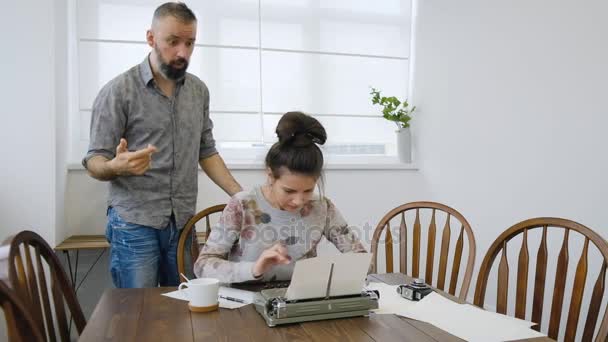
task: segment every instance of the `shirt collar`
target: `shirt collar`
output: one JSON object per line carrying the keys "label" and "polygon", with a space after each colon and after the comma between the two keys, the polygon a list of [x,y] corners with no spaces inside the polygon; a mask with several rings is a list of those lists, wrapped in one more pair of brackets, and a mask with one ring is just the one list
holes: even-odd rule
{"label": "shirt collar", "polygon": [[143,83],[147,86],[154,78],[153,77],[152,69],[151,68],[149,58],[150,54],[148,54],[141,63],[140,62],[139,68]]}

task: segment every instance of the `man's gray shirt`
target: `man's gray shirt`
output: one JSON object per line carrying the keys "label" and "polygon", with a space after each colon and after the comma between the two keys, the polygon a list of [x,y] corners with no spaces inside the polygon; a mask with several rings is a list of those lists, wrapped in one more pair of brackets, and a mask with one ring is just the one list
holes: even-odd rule
{"label": "man's gray shirt", "polygon": [[161,229],[166,227],[173,212],[177,227],[181,229],[194,213],[198,187],[198,161],[217,153],[212,132],[213,124],[209,117],[209,90],[198,77],[187,73],[182,82],[178,82],[172,99],[163,95],[154,80],[148,57],[143,62],[115,78],[103,87],[94,102],[91,121],[89,150],[82,163],[86,167],[87,160],[98,155],[113,159],[121,137],[127,140],[129,152],[145,148],[149,144],[154,145],[158,151],[152,155],[152,167],[141,176],[119,176],[110,182],[108,205],[114,207],[125,221]]}

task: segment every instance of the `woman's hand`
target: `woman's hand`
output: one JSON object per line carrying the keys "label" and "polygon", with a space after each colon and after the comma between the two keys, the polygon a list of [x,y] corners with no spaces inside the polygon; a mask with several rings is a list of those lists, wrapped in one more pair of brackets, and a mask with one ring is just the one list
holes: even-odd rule
{"label": "woman's hand", "polygon": [[288,254],[287,250],[283,244],[279,242],[275,244],[271,247],[263,251],[262,253],[254,265],[252,272],[255,278],[259,278],[273,266],[281,264],[290,264],[291,258]]}

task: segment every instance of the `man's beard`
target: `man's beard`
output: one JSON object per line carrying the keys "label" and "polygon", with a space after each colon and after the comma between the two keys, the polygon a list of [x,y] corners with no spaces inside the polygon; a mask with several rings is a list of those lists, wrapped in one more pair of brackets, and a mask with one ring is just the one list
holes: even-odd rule
{"label": "man's beard", "polygon": [[[187,60],[183,58],[179,58],[175,60],[168,63],[164,61],[159,49],[155,46],[155,50],[158,57],[160,69],[161,73],[168,79],[176,81],[182,79],[185,75],[188,65],[189,64]],[[182,64],[182,66],[180,67],[173,66],[177,64]]]}

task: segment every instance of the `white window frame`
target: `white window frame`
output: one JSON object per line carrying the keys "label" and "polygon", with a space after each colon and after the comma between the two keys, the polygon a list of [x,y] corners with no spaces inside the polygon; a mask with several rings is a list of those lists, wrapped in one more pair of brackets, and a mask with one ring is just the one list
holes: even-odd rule
{"label": "white window frame", "polygon": [[[263,160],[265,152],[272,142],[264,140],[264,115],[279,115],[283,113],[264,111],[263,99],[264,93],[262,78],[263,52],[273,52],[371,58],[407,60],[409,65],[409,74],[407,79],[408,91],[407,97],[411,99],[414,77],[414,69],[415,25],[417,5],[415,0],[411,0],[410,35],[410,48],[408,57],[367,54],[315,51],[262,47],[262,27],[261,0],[258,0],[258,46],[227,46],[196,43],[196,48],[207,47],[224,47],[257,50],[260,64],[259,73],[259,111],[231,111],[211,110],[211,113],[259,115],[262,135],[259,141],[244,146],[238,142],[218,141],[218,146],[229,167],[236,169],[255,169],[263,167]],[[91,39],[81,39],[79,35],[77,5],[78,0],[68,0],[68,99],[69,121],[69,169],[76,169],[80,168],[78,161],[83,157],[82,152],[86,150],[87,141],[81,139],[83,129],[80,114],[81,109],[79,102],[79,65],[79,46],[81,41],[91,41]],[[383,154],[357,153],[332,153],[331,150],[347,149],[351,147],[362,149],[366,147],[345,143],[340,146],[332,145],[323,147],[326,157],[326,167],[330,169],[416,169],[415,164],[402,164],[398,162],[394,149]],[[383,120],[379,114],[341,113],[314,113],[316,117],[369,118]],[[142,44],[138,41],[122,41],[127,43]],[[98,39],[92,41],[104,41],[104,39]]]}

